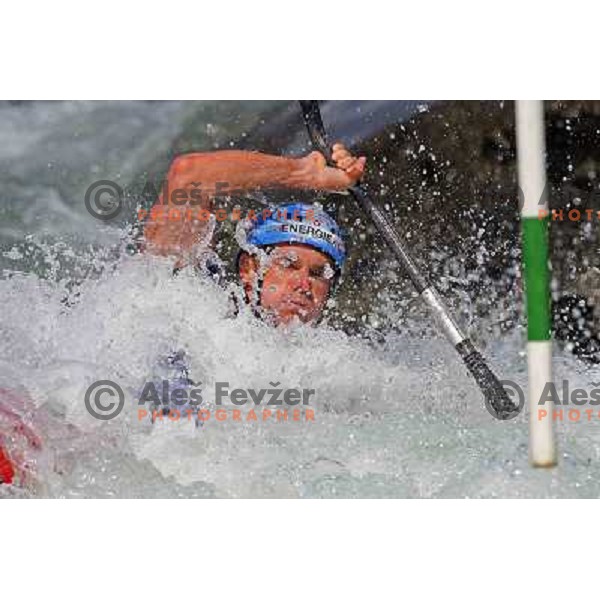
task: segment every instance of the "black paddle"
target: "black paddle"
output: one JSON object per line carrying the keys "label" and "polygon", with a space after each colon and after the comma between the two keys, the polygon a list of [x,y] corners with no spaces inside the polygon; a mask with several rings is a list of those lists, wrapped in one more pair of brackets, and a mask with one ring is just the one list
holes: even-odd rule
{"label": "black paddle", "polygon": [[[348,189],[363,210],[372,220],[376,228],[385,240],[408,275],[419,293],[429,306],[439,326],[460,355],[484,394],[487,409],[496,418],[504,420],[512,418],[520,412],[522,405],[516,406],[507,394],[501,383],[490,369],[481,354],[477,351],[472,343],[461,331],[450,315],[443,301],[433,286],[419,270],[404,248],[400,237],[384,215],[360,185],[356,184]],[[325,156],[329,164],[333,165],[330,148],[320,112],[318,101],[300,101],[304,117],[313,146]]]}

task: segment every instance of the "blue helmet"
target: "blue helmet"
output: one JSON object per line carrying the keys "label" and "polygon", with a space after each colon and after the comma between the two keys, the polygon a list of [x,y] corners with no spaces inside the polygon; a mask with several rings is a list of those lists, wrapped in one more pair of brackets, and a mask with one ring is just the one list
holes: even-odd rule
{"label": "blue helmet", "polygon": [[246,240],[249,245],[260,247],[284,243],[308,245],[327,255],[334,263],[337,270],[341,270],[346,259],[346,251],[340,228],[332,217],[318,206],[298,203],[291,203],[266,209],[257,214],[257,218],[247,225]]}

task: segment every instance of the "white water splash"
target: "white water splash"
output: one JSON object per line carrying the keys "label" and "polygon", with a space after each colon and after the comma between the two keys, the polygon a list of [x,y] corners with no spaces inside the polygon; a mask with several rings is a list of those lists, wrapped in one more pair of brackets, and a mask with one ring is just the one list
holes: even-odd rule
{"label": "white water splash", "polygon": [[[228,292],[185,271],[173,279],[169,262],[149,257],[127,257],[95,279],[86,279],[78,288],[80,294],[71,308],[64,305],[65,286],[20,273],[0,282],[1,317],[0,386],[29,393],[38,410],[37,426],[52,465],[39,474],[44,484],[34,494],[75,497],[121,496],[280,497],[564,497],[600,495],[600,431],[597,423],[565,423],[558,427],[561,466],[550,472],[531,470],[527,464],[527,427],[524,414],[510,422],[495,422],[485,410],[480,393],[447,343],[436,337],[390,336],[378,347],[325,326],[284,331],[270,328],[244,310],[237,318],[228,318]],[[240,422],[208,420],[200,429],[187,422],[151,424],[137,419],[137,398],[160,358],[173,349],[185,349],[192,379],[202,382],[208,402],[216,381],[228,381],[231,388],[265,388],[272,381],[281,381],[281,387],[315,388],[315,422]],[[112,422],[95,421],[86,411],[83,399],[88,385],[101,378],[116,381],[126,392],[126,409]],[[524,385],[524,360],[514,351],[523,344],[518,331],[486,348],[498,371]],[[556,378],[569,376],[574,385],[589,386],[594,374],[569,357],[558,357]],[[17,493],[2,485],[3,496]]]}

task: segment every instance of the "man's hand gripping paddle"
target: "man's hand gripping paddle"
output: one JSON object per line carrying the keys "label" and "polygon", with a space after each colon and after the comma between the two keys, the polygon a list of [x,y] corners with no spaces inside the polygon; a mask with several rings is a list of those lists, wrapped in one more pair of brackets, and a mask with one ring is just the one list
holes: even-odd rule
{"label": "man's hand gripping paddle", "polygon": [[[515,417],[523,406],[516,406],[507,394],[501,383],[490,369],[481,354],[477,351],[472,343],[461,331],[449,313],[443,301],[433,286],[419,270],[404,248],[399,236],[387,219],[361,186],[357,184],[348,189],[362,209],[372,220],[376,228],[395,255],[424,301],[428,304],[439,327],[458,352],[484,394],[486,407],[490,413],[498,419],[505,420]],[[313,146],[323,154],[329,163],[333,165],[330,148],[321,116],[318,101],[300,101],[304,117]]]}

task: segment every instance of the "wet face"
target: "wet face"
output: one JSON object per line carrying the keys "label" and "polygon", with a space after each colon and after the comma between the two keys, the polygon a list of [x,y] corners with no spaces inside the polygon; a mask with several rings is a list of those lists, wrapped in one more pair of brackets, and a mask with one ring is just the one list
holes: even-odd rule
{"label": "wet face", "polygon": [[[332,263],[328,257],[316,249],[304,245],[287,244],[274,247],[268,256],[267,263],[264,268],[260,302],[261,310],[264,311],[265,317],[276,325],[288,323],[296,319],[304,323],[315,321],[321,315],[332,285],[334,273]],[[247,297],[251,297],[259,275],[258,258],[244,253],[240,259],[240,274]]]}

